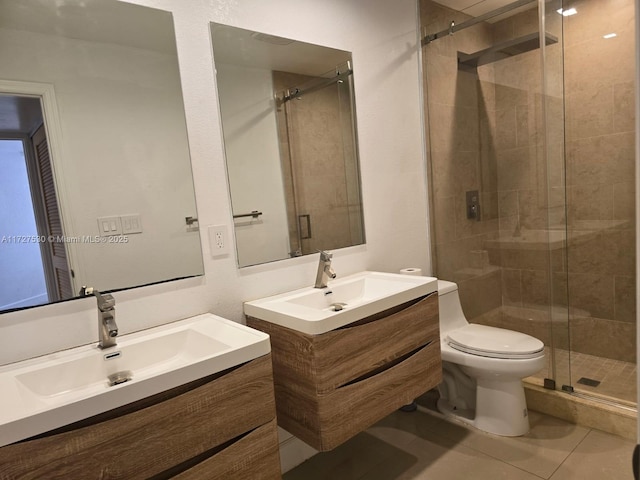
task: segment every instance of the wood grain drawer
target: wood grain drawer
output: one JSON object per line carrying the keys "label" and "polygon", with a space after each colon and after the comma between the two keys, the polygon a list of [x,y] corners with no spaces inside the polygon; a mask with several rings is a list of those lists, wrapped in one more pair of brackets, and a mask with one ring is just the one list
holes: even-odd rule
{"label": "wood grain drawer", "polygon": [[[332,392],[318,396],[306,405],[309,410],[300,410],[287,407],[286,412],[278,411],[278,420],[284,428],[319,450],[326,451],[334,448],[404,405],[411,403],[414,399],[435,386],[441,381],[441,366],[439,342],[433,342],[418,350],[398,364],[375,375],[337,389]],[[278,400],[291,392],[281,392],[276,386],[276,396]],[[288,401],[294,403],[301,397],[298,392]]]}
{"label": "wood grain drawer", "polygon": [[248,480],[272,480],[281,479],[281,473],[279,457],[279,448],[277,428],[277,423],[275,418],[268,423],[254,430],[206,460],[172,478],[176,480]]}
{"label": "wood grain drawer", "polygon": [[108,413],[108,420],[102,414],[96,419],[97,423],[82,426],[84,422],[69,431],[56,432],[0,448],[0,479],[124,479],[169,478],[167,472],[184,463],[273,420],[275,416],[271,361],[270,354],[245,364],[188,391],[181,387],[175,389],[178,394],[172,397],[171,391],[157,396],[159,403],[140,401],[140,407],[125,406]]}
{"label": "wood grain drawer", "polygon": [[316,387],[319,394],[329,392],[424,345],[439,338],[438,310],[437,295],[431,295],[389,316],[332,331],[322,335],[318,335],[314,342],[314,362],[312,367],[316,376]]}
{"label": "wood grain drawer", "polygon": [[309,335],[253,318],[246,319],[248,325],[268,333],[271,337],[277,412],[279,425],[318,450],[330,450],[439,383],[441,378],[438,306],[437,292],[389,311],[321,335]]}

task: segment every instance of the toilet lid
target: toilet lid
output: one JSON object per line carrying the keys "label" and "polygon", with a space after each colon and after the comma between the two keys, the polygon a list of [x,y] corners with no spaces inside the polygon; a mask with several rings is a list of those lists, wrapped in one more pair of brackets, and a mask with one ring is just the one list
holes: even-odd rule
{"label": "toilet lid", "polygon": [[505,329],[475,324],[470,324],[448,333],[447,342],[452,348],[471,354],[495,358],[525,359],[538,357],[544,354],[544,345],[542,341],[529,335]]}

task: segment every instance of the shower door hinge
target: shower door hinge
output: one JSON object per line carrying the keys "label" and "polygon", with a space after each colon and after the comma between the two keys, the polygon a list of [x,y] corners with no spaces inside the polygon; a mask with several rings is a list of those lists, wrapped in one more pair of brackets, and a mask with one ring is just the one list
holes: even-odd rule
{"label": "shower door hinge", "polygon": [[544,379],[544,383],[543,385],[545,389],[549,389],[554,390],[556,389],[556,384],[555,380],[547,378]]}
{"label": "shower door hinge", "polygon": [[574,388],[572,386],[568,385],[563,385],[562,388],[562,390],[567,392],[572,393],[574,392]]}

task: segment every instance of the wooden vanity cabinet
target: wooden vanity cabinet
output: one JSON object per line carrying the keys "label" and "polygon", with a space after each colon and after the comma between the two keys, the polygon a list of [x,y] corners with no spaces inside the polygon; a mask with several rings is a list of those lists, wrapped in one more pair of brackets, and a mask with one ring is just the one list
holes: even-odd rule
{"label": "wooden vanity cabinet", "polygon": [[323,334],[311,335],[248,316],[246,325],[270,334],[271,339],[278,424],[283,428],[318,450],[326,451],[334,448],[440,383],[442,376],[439,333],[438,296],[434,293]]}
{"label": "wooden vanity cabinet", "polygon": [[0,448],[0,479],[87,479],[154,479],[177,478],[182,480],[201,479],[242,480],[246,479],[269,480],[281,478],[273,383],[271,355],[266,355],[239,366],[47,433]]}

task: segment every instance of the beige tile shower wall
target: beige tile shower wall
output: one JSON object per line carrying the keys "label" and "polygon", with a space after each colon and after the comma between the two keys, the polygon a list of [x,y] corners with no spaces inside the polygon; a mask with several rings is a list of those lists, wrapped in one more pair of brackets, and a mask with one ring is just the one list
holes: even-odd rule
{"label": "beige tile shower wall", "polygon": [[[580,352],[627,361],[635,361],[635,287],[634,164],[635,124],[633,84],[634,80],[634,2],[630,0],[579,0],[572,3],[579,14],[566,18],[564,26],[566,108],[568,217],[570,233],[568,260],[569,304],[574,313],[571,320],[571,348]],[[598,227],[598,234],[587,242],[577,242],[580,228]],[[616,33],[616,37],[609,39],[602,38],[607,33]]]}
{"label": "beige tile shower wall", "polygon": [[[423,47],[423,64],[427,97],[425,112],[431,181],[431,198],[433,217],[433,247],[435,251],[435,274],[440,278],[459,283],[461,301],[467,317],[471,319],[498,308],[502,302],[500,269],[489,264],[487,252],[483,249],[485,240],[498,235],[498,219],[497,172],[492,153],[492,119],[489,113],[493,111],[495,99],[491,68],[484,68],[478,75],[457,70],[457,51],[472,53],[492,45],[492,37],[490,25],[480,24],[449,36],[441,38]],[[421,30],[431,33],[446,29],[452,20],[460,23],[470,17],[426,0],[420,0]],[[465,191],[479,190],[481,198],[481,221],[467,220]]]}
{"label": "beige tile shower wall", "polygon": [[[343,126],[339,120],[341,115],[337,83],[303,96],[300,100],[293,100],[287,107],[287,131],[283,130],[281,122],[278,129],[281,139],[281,149],[290,163],[295,180],[295,199],[297,203],[297,213],[301,215],[310,215],[312,238],[301,240],[302,253],[313,253],[319,250],[331,250],[362,243],[362,231],[359,239],[352,239],[352,226],[350,220],[352,209],[360,209],[359,194],[350,200],[358,203],[350,204],[349,200],[347,180],[345,173],[345,150],[343,146]],[[279,90],[302,84],[315,78],[284,72],[273,72],[274,87]],[[293,193],[289,187],[287,195],[288,202],[288,217],[295,222],[295,212],[291,207]],[[296,237],[290,226],[291,239]],[[352,155],[354,150],[351,146],[347,153]],[[279,115],[279,122],[285,117]]]}

